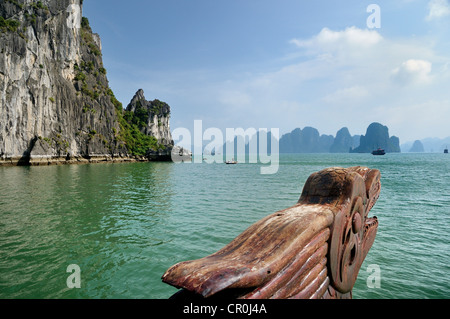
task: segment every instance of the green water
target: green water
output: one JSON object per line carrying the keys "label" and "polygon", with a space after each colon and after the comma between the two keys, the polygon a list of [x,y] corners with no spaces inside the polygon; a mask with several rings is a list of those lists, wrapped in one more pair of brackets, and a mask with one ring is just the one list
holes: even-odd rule
{"label": "green water", "polygon": [[[376,240],[360,272],[354,291],[354,298],[448,298],[450,294],[450,246],[448,236],[450,228],[450,157],[443,154],[389,154],[383,158],[364,154],[308,154],[304,155],[282,155],[279,172],[275,175],[260,175],[260,166],[255,164],[241,164],[233,166],[221,164],[183,164],[161,163],[108,164],[41,167],[0,167],[0,298],[138,298],[167,299],[177,290],[162,283],[160,278],[167,268],[180,261],[200,258],[219,250],[252,224],[267,215],[296,204],[308,175],[325,167],[362,165],[380,169],[382,173],[382,194],[371,215],[379,216],[380,224]],[[67,288],[67,266],[76,263],[81,269],[81,289]],[[380,271],[380,288],[368,288],[368,265],[379,265]]]}

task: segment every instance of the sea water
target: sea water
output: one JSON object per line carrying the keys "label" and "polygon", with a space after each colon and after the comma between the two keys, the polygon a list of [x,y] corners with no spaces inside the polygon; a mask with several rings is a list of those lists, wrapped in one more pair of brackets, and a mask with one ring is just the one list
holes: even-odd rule
{"label": "sea water", "polygon": [[[312,173],[328,167],[349,167],[359,165],[379,169],[382,175],[382,189],[380,198],[370,214],[379,217],[379,227],[375,242],[361,268],[353,293],[355,299],[378,298],[450,298],[450,247],[448,234],[450,230],[450,156],[443,154],[390,154],[378,157],[367,154],[281,154],[278,174],[261,176],[259,164],[198,164],[148,163],[75,165],[40,167],[0,167],[0,298],[85,298],[166,299],[178,290],[161,282],[161,277],[169,267],[180,261],[202,258],[222,248],[252,224],[270,214],[296,204],[306,180]],[[81,288],[71,288],[68,279],[73,275],[71,265],[76,265],[80,271],[76,274]],[[377,269],[377,285],[373,285],[373,269]]]}

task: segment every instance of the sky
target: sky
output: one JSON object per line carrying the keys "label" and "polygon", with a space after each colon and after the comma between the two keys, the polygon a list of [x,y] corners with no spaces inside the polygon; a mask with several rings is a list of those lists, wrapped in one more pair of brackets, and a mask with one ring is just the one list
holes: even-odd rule
{"label": "sky", "polygon": [[316,127],[321,134],[334,135],[343,127],[347,127],[352,135],[363,134],[371,122],[378,122],[388,126],[391,135],[399,136],[401,143],[429,137],[450,137],[450,0],[373,0],[369,1],[353,0],[340,1],[330,0],[301,1],[296,0],[131,0],[84,0],[83,15],[89,18],[93,31],[100,34],[104,64],[110,84],[117,98],[126,106],[138,89],[143,89],[148,100],[159,99],[171,105],[171,129],[186,128],[193,131],[194,120],[203,120],[203,128],[218,128],[225,132],[225,128],[279,128],[281,135],[308,126]]}

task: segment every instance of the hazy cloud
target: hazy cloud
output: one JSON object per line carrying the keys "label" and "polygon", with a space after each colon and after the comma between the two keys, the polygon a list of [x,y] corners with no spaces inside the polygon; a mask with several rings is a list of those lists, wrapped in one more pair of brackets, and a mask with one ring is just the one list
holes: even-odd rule
{"label": "hazy cloud", "polygon": [[450,5],[448,1],[449,0],[431,0],[428,5],[429,9],[429,13],[427,17],[428,22],[429,21],[434,19],[438,19],[450,15]]}
{"label": "hazy cloud", "polygon": [[412,83],[419,84],[427,84],[431,81],[431,77],[432,63],[428,61],[424,60],[417,60],[411,59],[402,63],[401,67],[394,69],[392,74],[394,79],[404,84]]}
{"label": "hazy cloud", "polygon": [[324,102],[332,103],[341,102],[360,100],[360,99],[368,97],[369,93],[367,89],[364,87],[358,86],[354,86],[352,87],[340,89],[330,94],[326,95],[323,99]]}

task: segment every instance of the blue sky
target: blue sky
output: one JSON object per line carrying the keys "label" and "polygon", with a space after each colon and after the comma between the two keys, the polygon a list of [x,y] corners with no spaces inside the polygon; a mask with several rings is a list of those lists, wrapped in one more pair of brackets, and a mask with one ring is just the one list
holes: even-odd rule
{"label": "blue sky", "polygon": [[[182,127],[192,129],[194,120],[203,120],[204,128],[279,128],[282,134],[307,126],[314,126],[323,134],[334,134],[345,125],[352,134],[363,134],[370,123],[376,121],[389,126],[391,135],[399,136],[402,142],[429,137],[450,137],[450,0],[342,1],[321,0],[311,1],[289,0],[276,1],[260,0],[127,0],[85,0],[82,14],[89,18],[93,30],[102,36],[103,58],[110,83],[118,99],[126,106],[138,89],[143,88],[147,99],[160,99],[172,106],[171,129]],[[381,28],[369,28],[367,6],[377,4],[381,10]]]}

